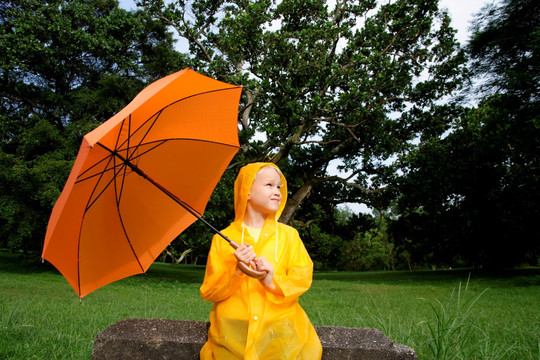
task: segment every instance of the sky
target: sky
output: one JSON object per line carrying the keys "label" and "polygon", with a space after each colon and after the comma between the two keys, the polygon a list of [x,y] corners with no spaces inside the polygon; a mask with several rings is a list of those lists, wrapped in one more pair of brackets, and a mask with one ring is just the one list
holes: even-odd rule
{"label": "sky", "polygon": [[[453,27],[457,29],[457,37],[461,44],[465,44],[468,38],[469,34],[468,28],[474,14],[481,10],[484,5],[493,1],[491,0],[441,0],[439,5],[443,8],[447,8],[451,16]],[[135,0],[119,0],[120,7],[127,9],[135,9]]]}
{"label": "sky", "polygon": [[465,44],[469,36],[468,28],[470,27],[470,23],[473,18],[473,15],[480,11],[482,7],[487,4],[493,2],[488,0],[440,0],[440,7],[448,9],[448,10],[452,19],[452,26],[457,29],[458,33],[456,35],[461,44]]}

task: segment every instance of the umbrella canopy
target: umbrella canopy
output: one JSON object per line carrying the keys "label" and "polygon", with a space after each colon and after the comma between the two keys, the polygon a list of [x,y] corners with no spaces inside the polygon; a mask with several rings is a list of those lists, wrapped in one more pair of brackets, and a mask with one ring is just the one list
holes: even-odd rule
{"label": "umbrella canopy", "polygon": [[154,82],[137,95],[133,101],[117,114],[84,137],[78,154],[66,184],[52,211],[45,239],[42,257],[54,265],[68,281],[81,298],[100,287],[125,277],[145,272],[155,259],[171,241],[203,214],[208,200],[216,185],[238,148],[237,118],[241,87],[224,83],[186,69]]}

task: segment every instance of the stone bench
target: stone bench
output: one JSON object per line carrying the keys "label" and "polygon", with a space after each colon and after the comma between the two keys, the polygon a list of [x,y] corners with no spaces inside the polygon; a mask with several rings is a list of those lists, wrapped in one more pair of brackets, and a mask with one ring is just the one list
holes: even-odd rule
{"label": "stone bench", "polygon": [[[147,319],[124,319],[112,325],[95,337],[92,360],[102,360],[123,359],[138,360],[199,359],[199,352],[207,338],[209,323],[205,322],[177,320]],[[323,360],[332,360],[358,359],[367,360],[410,360],[417,359],[415,351],[409,347],[399,344],[395,344],[379,330],[368,328],[350,328],[342,327],[323,326],[315,327],[323,347]]]}

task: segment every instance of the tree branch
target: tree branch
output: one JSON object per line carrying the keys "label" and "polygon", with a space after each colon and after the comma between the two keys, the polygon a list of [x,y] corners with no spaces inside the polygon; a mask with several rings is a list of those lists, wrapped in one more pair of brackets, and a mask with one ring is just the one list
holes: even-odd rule
{"label": "tree branch", "polygon": [[379,193],[387,190],[391,188],[390,186],[385,186],[380,188],[374,189],[369,189],[361,185],[356,183],[352,183],[348,181],[354,174],[353,175],[349,177],[346,179],[344,179],[338,176],[325,177],[323,181],[336,181],[341,183],[346,186],[351,187],[353,187],[359,190],[363,193],[366,194],[370,194]]}

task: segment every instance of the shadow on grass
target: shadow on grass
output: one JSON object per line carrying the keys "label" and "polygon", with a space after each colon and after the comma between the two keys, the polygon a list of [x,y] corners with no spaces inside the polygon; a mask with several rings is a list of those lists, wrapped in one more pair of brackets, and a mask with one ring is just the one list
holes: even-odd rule
{"label": "shadow on grass", "polygon": [[156,262],[150,266],[146,274],[136,275],[139,277],[143,276],[147,278],[148,281],[158,281],[167,280],[178,281],[188,283],[197,283],[202,284],[204,278],[205,266],[197,265],[172,264]]}
{"label": "shadow on grass", "polygon": [[0,272],[7,273],[23,274],[36,273],[44,273],[46,272],[55,273],[59,272],[54,267],[54,266],[47,262],[42,262],[38,256],[28,256],[21,253],[11,253],[3,251],[0,251]]}
{"label": "shadow on grass", "polygon": [[535,286],[540,285],[540,268],[527,268],[525,269],[491,270],[471,269],[441,270],[409,271],[380,271],[358,272],[339,271],[333,272],[315,272],[314,276],[314,280],[328,280],[349,282],[370,283],[375,284],[380,283],[405,285],[409,283],[416,285],[420,283],[434,283],[465,282],[470,278],[477,280],[483,280],[491,282],[495,282],[500,286]]}

